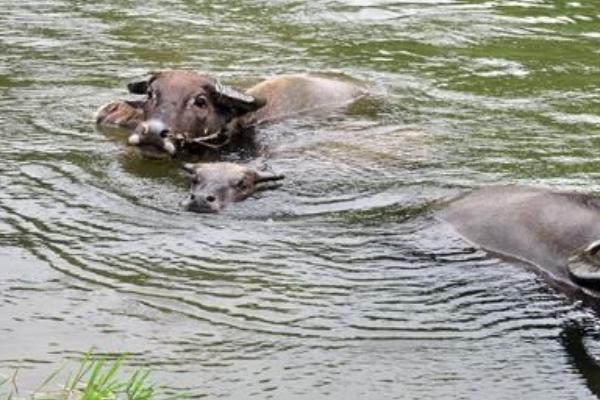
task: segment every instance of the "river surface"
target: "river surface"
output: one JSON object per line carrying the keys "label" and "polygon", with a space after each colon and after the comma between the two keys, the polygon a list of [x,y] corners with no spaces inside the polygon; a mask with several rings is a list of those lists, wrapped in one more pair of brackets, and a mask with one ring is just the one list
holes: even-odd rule
{"label": "river surface", "polygon": [[[585,373],[564,336],[565,326],[575,323],[592,332],[584,338],[586,351],[600,356],[597,314],[553,289],[533,271],[501,261],[468,246],[430,218],[436,204],[476,187],[501,182],[600,192],[600,1],[465,1],[439,0],[259,1],[123,0],[90,2],[72,0],[0,1],[0,373],[18,369],[22,388],[33,388],[66,360],[92,349],[99,354],[129,353],[129,365],[152,367],[154,379],[191,398],[272,399],[595,399],[600,379]],[[271,169],[288,177],[282,187],[230,207],[220,215],[199,215],[182,211],[178,204],[187,194],[186,181],[172,161],[146,160],[126,145],[124,132],[97,130],[91,117],[97,106],[116,98],[131,98],[124,84],[152,69],[187,68],[209,71],[228,84],[243,87],[283,72],[331,73],[363,82],[374,94],[343,113],[297,118],[261,129],[256,139]],[[231,154],[247,163],[250,156]]]}

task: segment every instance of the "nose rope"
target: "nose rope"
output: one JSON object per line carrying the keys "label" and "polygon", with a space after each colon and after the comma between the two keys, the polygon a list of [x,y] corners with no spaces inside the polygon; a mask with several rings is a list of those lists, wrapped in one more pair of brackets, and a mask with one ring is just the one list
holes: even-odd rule
{"label": "nose rope", "polygon": [[[205,130],[205,136],[200,137],[192,139],[186,141],[186,143],[192,143],[201,145],[211,149],[217,150],[230,143],[231,139],[231,136],[224,133],[225,132],[221,129],[214,133],[208,134],[208,130]],[[223,139],[221,138],[225,139],[220,143],[209,143],[210,141]]]}
{"label": "nose rope", "polygon": [[[209,133],[207,128],[205,131],[205,136],[189,139],[190,133],[186,132],[175,133],[170,131],[164,136],[160,135],[162,139],[171,141],[171,142],[179,147],[184,148],[190,144],[196,144],[215,150],[217,150],[225,146],[231,142],[231,135],[227,134],[221,129],[213,133]],[[141,134],[146,135],[149,131],[147,124],[143,124]],[[215,143],[211,143],[211,141],[218,141],[221,140],[221,142]]]}

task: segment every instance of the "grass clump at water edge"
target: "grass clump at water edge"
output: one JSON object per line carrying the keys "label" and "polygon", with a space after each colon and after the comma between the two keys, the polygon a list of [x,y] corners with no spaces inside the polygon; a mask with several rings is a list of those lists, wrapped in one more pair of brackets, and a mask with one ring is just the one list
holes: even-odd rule
{"label": "grass clump at water edge", "polygon": [[160,400],[182,399],[184,395],[168,395],[160,388],[149,381],[150,370],[136,369],[130,376],[122,378],[123,363],[126,357],[121,356],[111,361],[101,357],[96,357],[86,354],[81,360],[76,371],[67,376],[64,384],[58,384],[54,382],[62,369],[61,367],[51,375],[33,392],[25,395],[21,394],[16,382],[17,371],[9,377],[0,376],[0,398],[10,400]]}

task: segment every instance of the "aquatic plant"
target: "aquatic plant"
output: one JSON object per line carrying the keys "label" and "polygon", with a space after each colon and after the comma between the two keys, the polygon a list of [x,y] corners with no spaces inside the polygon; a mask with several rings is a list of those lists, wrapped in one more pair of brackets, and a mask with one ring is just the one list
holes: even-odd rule
{"label": "aquatic plant", "polygon": [[41,383],[38,388],[27,394],[21,394],[17,384],[17,370],[10,376],[0,376],[0,397],[9,400],[142,400],[174,399],[182,398],[184,395],[167,395],[164,390],[149,381],[150,369],[137,369],[123,379],[123,369],[126,356],[122,355],[115,359],[111,360],[105,357],[93,356],[88,352],[82,358],[77,369],[66,377],[62,385],[55,382],[61,374],[63,367],[59,368]]}

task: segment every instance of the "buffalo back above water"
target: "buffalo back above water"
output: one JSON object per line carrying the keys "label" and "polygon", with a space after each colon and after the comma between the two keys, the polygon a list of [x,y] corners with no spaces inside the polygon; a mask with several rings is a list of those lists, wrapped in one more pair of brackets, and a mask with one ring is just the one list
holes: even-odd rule
{"label": "buffalo back above water", "polygon": [[147,79],[130,83],[127,87],[131,93],[147,96],[144,101],[117,101],[101,107],[97,115],[97,123],[102,124],[115,124],[134,130],[129,139],[130,145],[147,146],[173,154],[178,147],[198,145],[217,148],[259,123],[270,122],[307,112],[317,112],[347,105],[366,94],[366,90],[354,84],[333,79],[302,74],[281,75],[261,82],[244,93],[221,84],[211,76],[193,71],[179,70],[151,72]]}
{"label": "buffalo back above water", "polygon": [[458,233],[470,242],[490,252],[532,265],[556,287],[571,294],[585,294],[584,298],[600,299],[600,293],[597,289],[600,284],[600,203],[595,197],[586,194],[563,192],[524,186],[508,185],[506,186],[494,186],[480,189],[452,202],[444,209],[437,213],[437,218],[451,224]]}

